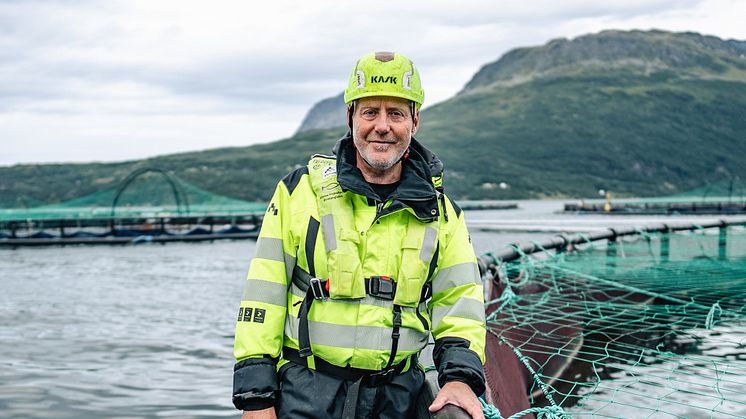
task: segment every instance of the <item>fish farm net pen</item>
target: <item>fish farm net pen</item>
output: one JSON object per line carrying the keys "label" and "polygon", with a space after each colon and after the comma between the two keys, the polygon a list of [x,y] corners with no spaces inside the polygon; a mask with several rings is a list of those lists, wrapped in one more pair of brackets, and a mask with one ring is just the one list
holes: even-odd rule
{"label": "fish farm net pen", "polygon": [[[635,418],[746,417],[746,237],[745,221],[721,221],[702,225],[661,225],[639,229],[611,230],[591,235],[559,236],[546,242],[519,245],[480,257],[480,267],[487,282],[487,302],[488,352],[508,349],[513,353],[527,392],[529,409],[511,412],[500,405],[500,395],[487,393],[487,401],[500,408],[490,417],[596,417]],[[501,380],[514,379],[501,376],[489,354],[485,368],[489,388]]]}
{"label": "fish farm net pen", "polygon": [[200,215],[262,213],[267,209],[266,203],[250,202],[213,193],[203,189],[172,175],[165,175],[170,182],[164,182],[160,176],[153,175],[163,172],[155,169],[146,169],[133,172],[126,180],[118,185],[77,198],[58,203],[26,208],[0,209],[0,222],[33,220],[37,223],[57,219],[75,220],[109,219],[138,217]]}

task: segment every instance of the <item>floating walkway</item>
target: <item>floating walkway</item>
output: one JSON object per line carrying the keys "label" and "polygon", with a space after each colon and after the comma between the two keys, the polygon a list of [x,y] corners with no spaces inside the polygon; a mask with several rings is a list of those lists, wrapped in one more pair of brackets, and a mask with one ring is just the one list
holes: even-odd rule
{"label": "floating walkway", "polygon": [[609,205],[602,203],[577,204],[569,203],[564,205],[564,213],[589,214],[632,215],[733,215],[746,214],[746,203],[723,202],[654,202],[652,203],[616,203]]}
{"label": "floating walkway", "polygon": [[519,208],[517,204],[503,201],[489,200],[476,201],[472,200],[465,200],[461,201],[457,201],[457,203],[461,209],[466,210],[511,210]]}
{"label": "floating walkway", "polygon": [[263,217],[263,213],[237,214],[226,216],[183,215],[178,216],[130,217],[63,218],[53,219],[16,219],[8,218],[0,219],[0,246],[34,246],[57,245],[102,244],[125,244],[156,243],[257,238]]}
{"label": "floating walkway", "polygon": [[606,196],[604,200],[582,201],[578,204],[572,203],[565,204],[563,212],[581,214],[638,215],[735,215],[746,214],[746,192],[745,185],[735,176],[730,180],[706,185],[702,187],[674,195],[635,199],[612,200],[612,194],[608,191],[600,190],[599,193]]}

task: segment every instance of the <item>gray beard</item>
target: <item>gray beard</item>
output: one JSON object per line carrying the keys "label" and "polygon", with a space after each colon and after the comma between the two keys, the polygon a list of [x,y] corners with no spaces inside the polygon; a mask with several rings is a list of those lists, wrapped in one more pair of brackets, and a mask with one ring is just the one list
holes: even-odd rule
{"label": "gray beard", "polygon": [[402,150],[399,156],[394,159],[388,161],[384,161],[372,162],[361,152],[359,153],[367,165],[374,169],[384,171],[390,169],[400,161],[403,155],[406,150]]}

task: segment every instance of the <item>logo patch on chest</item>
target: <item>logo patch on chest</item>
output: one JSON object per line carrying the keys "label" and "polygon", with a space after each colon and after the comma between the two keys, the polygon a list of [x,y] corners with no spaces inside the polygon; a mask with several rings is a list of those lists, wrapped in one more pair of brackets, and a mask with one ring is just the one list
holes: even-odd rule
{"label": "logo patch on chest", "polygon": [[323,170],[322,175],[322,179],[326,179],[331,176],[336,175],[336,168],[332,166],[329,166]]}

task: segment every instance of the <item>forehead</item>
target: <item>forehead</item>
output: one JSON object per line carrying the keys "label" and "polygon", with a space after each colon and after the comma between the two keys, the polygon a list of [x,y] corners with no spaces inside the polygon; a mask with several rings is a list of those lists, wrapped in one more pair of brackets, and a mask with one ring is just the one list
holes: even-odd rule
{"label": "forehead", "polygon": [[405,99],[393,97],[373,96],[375,97],[368,97],[359,99],[357,104],[359,108],[400,108],[409,109],[409,101]]}

